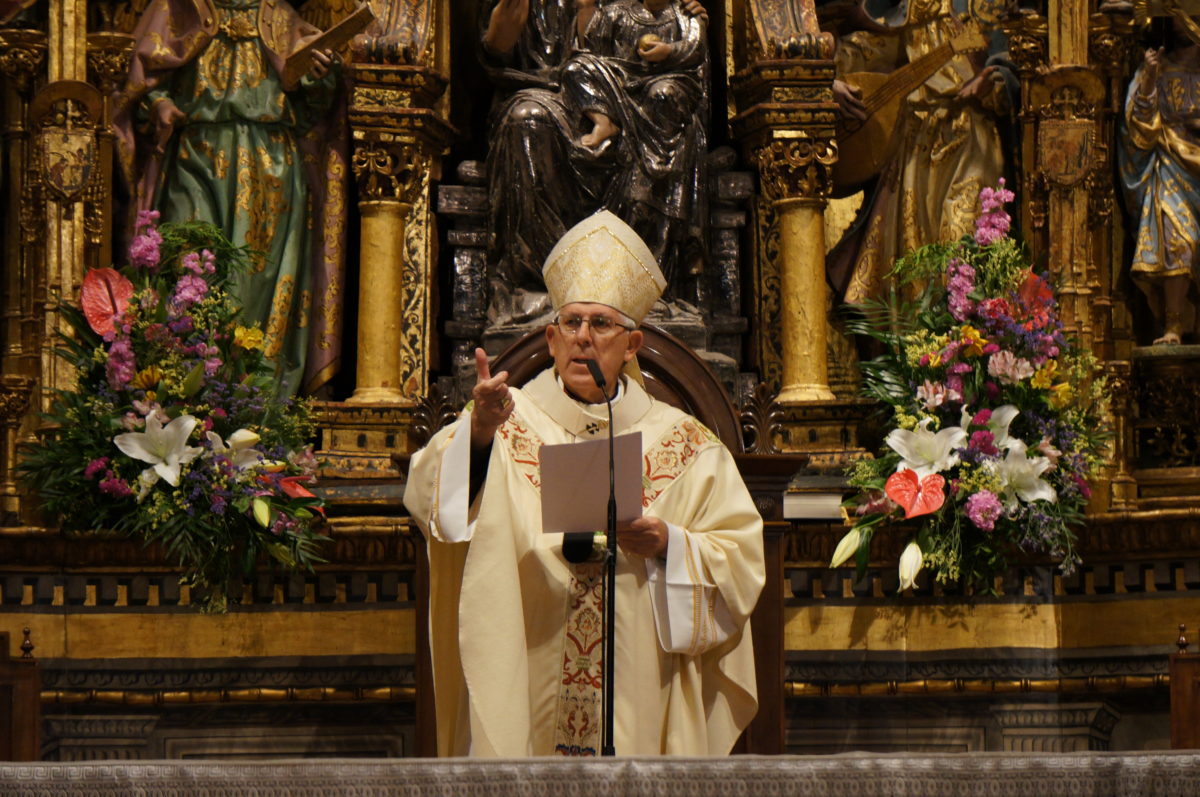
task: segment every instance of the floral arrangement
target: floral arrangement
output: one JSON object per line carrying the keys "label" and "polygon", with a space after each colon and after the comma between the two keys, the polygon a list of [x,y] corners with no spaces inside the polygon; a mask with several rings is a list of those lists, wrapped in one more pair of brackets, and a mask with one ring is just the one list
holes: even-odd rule
{"label": "floral arrangement", "polygon": [[1021,248],[1008,236],[1010,220],[1003,206],[1014,198],[1001,179],[998,189],[984,188],[974,235],[953,243],[937,243],[911,252],[896,262],[891,293],[879,301],[858,306],[850,329],[878,341],[885,353],[862,366],[865,393],[890,407],[890,427],[879,455],[853,462],[847,477],[856,494],[844,505],[851,529],[836,547],[831,566],[839,566],[855,555],[861,571],[866,565],[871,536],[881,524],[910,519],[917,530],[899,560],[900,590],[911,587],[922,566],[930,568],[938,582],[959,582],[985,592],[994,592],[995,579],[1020,552],[1056,557],[1065,573],[1079,565],[1074,530],[1090,497],[1089,480],[1099,466],[1103,441],[1103,388],[1093,356],[1064,333],[1050,284],[1031,269]]}
{"label": "floral arrangement", "polygon": [[264,358],[262,330],[239,325],[239,308],[226,287],[248,264],[247,250],[235,248],[209,224],[157,225],[158,212],[142,212],[130,247],[128,267],[89,270],[82,285],[80,308],[65,304],[59,308],[74,330],[58,352],[75,365],[76,387],[57,391],[41,445],[26,449],[21,467],[23,481],[41,497],[43,511],[71,531],[115,531],[158,543],[179,563],[194,600],[206,611],[225,611],[236,579],[263,558],[287,568],[311,568],[318,558],[320,501],[303,485],[313,479],[317,463],[307,442],[315,431],[307,402],[276,398],[271,368]]}

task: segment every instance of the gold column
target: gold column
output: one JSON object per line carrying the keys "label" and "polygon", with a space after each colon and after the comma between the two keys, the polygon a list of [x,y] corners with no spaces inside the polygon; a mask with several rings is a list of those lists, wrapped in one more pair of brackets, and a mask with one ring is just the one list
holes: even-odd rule
{"label": "gold column", "polygon": [[782,338],[782,389],[775,401],[783,405],[831,400],[835,397],[828,387],[826,320],[827,291],[823,245],[813,245],[824,240],[824,199],[805,197],[789,197],[775,200],[780,235]]}
{"label": "gold column", "polygon": [[[85,268],[86,243],[84,202],[80,199],[68,205],[48,202],[44,205],[44,260],[40,267],[36,298],[42,314],[39,335],[41,339],[40,382],[43,388],[67,389],[73,384],[73,369],[54,353],[56,335],[65,326],[52,306],[58,297],[73,296],[81,282]],[[48,20],[48,81],[87,81],[87,0],[50,0]],[[47,389],[41,393],[41,410],[48,410],[52,399]]]}
{"label": "gold column", "polygon": [[349,115],[355,149],[351,163],[358,185],[361,216],[360,292],[356,387],[348,403],[415,405],[426,392],[430,368],[432,319],[431,291],[435,253],[430,185],[438,176],[441,156],[454,131],[444,119],[446,77],[435,65],[439,63],[433,36],[439,14],[432,4],[423,4],[423,24],[412,27],[427,36],[410,51],[420,56],[415,64],[355,63],[352,69],[353,86]]}
{"label": "gold column", "polygon": [[[731,122],[759,171],[762,196],[774,214],[778,240],[777,247],[765,246],[757,253],[760,259],[774,255],[775,263],[760,264],[760,290],[769,290],[766,275],[777,272],[780,295],[778,351],[781,389],[776,401],[783,406],[834,400],[828,384],[827,337],[827,293],[824,256],[824,209],[832,187],[831,170],[837,157],[832,94],[833,65],[831,61],[761,61],[739,78],[741,92],[749,99],[760,99]],[[760,100],[788,99],[798,97],[805,101],[765,102]],[[765,328],[759,334],[771,335]]]}
{"label": "gold column", "polygon": [[3,255],[0,303],[3,349],[0,353],[0,373],[31,376],[36,372],[32,360],[37,357],[28,338],[32,309],[31,284],[22,277],[29,272],[29,249],[24,245],[23,213],[31,211],[22,205],[26,193],[27,126],[27,107],[36,77],[45,60],[47,46],[45,35],[37,31],[0,29],[0,73],[3,77],[5,178],[8,188],[3,219]]}
{"label": "gold column", "polygon": [[827,336],[827,291],[825,279],[823,212],[832,187],[831,168],[838,155],[834,138],[837,107],[833,99],[832,35],[820,32],[812,0],[782,6],[768,0],[753,0],[732,6],[726,20],[726,61],[730,76],[729,108],[733,133],[759,171],[764,208],[760,203],[756,257],[757,290],[762,297],[777,289],[780,294],[777,306],[762,300],[755,314],[763,379],[780,382],[779,405],[797,405],[832,401],[835,397],[828,385]]}
{"label": "gold column", "polygon": [[406,401],[400,385],[401,371],[400,324],[405,303],[401,264],[404,257],[405,221],[411,210],[410,203],[385,200],[367,200],[359,203],[361,218],[360,276],[356,387],[349,403],[394,403]]}

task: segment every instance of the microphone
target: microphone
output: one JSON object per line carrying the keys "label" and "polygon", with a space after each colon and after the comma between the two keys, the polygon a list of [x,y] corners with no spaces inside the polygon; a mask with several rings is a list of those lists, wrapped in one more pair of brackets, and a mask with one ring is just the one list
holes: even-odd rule
{"label": "microphone", "polygon": [[606,385],[606,380],[597,362],[593,359],[586,359],[585,363],[596,385],[604,394],[606,401],[608,401],[608,397],[605,391]]}
{"label": "microphone", "polygon": [[[594,532],[573,532],[564,534],[563,545],[563,555],[568,562],[576,564],[586,561],[591,555],[594,544]],[[605,390],[606,380],[598,364],[592,358],[585,361],[588,369],[595,383],[605,396],[607,402],[608,398]],[[610,439],[611,437],[611,417],[610,418]],[[610,471],[612,463],[610,454]],[[611,404],[609,404],[610,410],[611,415]]]}
{"label": "microphone", "polygon": [[606,381],[597,362],[590,359],[585,361],[592,378],[604,396],[608,408],[609,422],[609,491],[607,507],[607,552],[605,572],[605,607],[604,611],[605,625],[604,642],[603,693],[604,697],[602,743],[601,755],[608,757],[615,756],[614,732],[615,654],[615,584],[617,550],[616,539],[616,526],[617,510],[615,492],[614,427],[611,399],[605,387]]}

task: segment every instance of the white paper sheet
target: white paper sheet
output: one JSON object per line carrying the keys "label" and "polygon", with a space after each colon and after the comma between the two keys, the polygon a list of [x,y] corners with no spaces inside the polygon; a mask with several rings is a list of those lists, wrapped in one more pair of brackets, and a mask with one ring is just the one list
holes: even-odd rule
{"label": "white paper sheet", "polygon": [[[567,444],[545,445],[540,449],[542,522],[544,533],[559,533],[603,531],[607,526],[609,440],[604,438]],[[618,522],[630,521],[641,516],[642,447],[641,432],[616,436],[614,441],[615,485]]]}

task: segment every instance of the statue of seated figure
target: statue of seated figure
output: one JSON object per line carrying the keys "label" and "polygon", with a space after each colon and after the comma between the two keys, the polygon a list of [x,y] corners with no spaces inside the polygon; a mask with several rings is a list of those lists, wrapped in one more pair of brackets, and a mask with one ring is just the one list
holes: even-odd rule
{"label": "statue of seated figure", "polygon": [[707,183],[704,166],[708,93],[706,15],[698,0],[566,0],[492,0],[483,17],[484,62],[497,88],[497,102],[492,112],[487,163],[493,296],[489,313],[490,325],[523,324],[549,313],[540,267],[556,240],[576,222],[605,207],[630,224],[651,247],[669,283],[667,300],[680,274],[695,273],[704,251]]}

